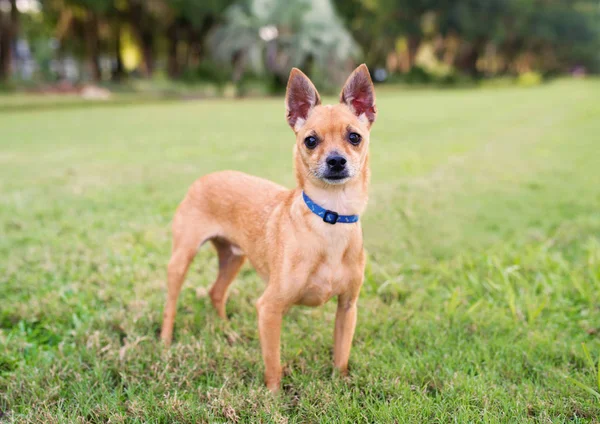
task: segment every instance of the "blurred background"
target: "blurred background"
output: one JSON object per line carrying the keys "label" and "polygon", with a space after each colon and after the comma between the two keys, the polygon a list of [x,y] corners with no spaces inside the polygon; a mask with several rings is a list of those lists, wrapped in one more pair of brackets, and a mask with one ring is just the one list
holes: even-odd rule
{"label": "blurred background", "polygon": [[95,98],[104,98],[114,91],[144,92],[162,95],[232,96],[265,95],[282,92],[291,66],[304,69],[322,90],[335,90],[355,65],[365,61],[377,82],[416,84],[466,85],[489,80],[531,85],[560,74],[583,75],[600,72],[600,3],[596,0],[212,0],[0,0],[0,83],[5,90],[21,89],[42,92],[76,93]]}

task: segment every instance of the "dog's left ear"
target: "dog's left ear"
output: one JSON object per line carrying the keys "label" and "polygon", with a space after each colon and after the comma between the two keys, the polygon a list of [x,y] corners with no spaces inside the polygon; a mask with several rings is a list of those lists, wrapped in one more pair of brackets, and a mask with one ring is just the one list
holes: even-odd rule
{"label": "dog's left ear", "polygon": [[376,115],[375,96],[374,87],[366,64],[362,64],[356,68],[347,80],[340,95],[340,102],[346,104],[359,119],[363,119],[367,122],[369,127],[375,122]]}
{"label": "dog's left ear", "polygon": [[308,117],[313,108],[321,103],[320,97],[315,87],[308,77],[303,72],[296,68],[292,68],[287,85],[285,104],[286,104],[286,118],[288,123],[296,133],[300,129]]}

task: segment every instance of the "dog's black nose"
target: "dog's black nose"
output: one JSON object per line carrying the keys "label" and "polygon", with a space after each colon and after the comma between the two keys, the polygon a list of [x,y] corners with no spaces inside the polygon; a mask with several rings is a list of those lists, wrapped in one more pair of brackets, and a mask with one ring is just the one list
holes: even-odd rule
{"label": "dog's black nose", "polygon": [[346,162],[347,162],[345,158],[343,156],[337,155],[333,155],[328,157],[326,161],[328,166],[331,171],[338,172],[344,170]]}

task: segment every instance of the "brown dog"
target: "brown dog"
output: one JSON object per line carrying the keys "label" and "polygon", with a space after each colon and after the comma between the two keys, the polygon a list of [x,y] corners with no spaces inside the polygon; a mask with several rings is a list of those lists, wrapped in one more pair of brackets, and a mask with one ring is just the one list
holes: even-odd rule
{"label": "brown dog", "polygon": [[334,296],[338,296],[334,338],[334,364],[343,374],[347,373],[348,360],[356,322],[358,295],[363,282],[365,260],[361,227],[357,217],[366,208],[369,177],[368,156],[369,132],[376,115],[374,88],[367,67],[363,64],[352,73],[343,87],[338,105],[320,105],[320,97],[312,82],[298,69],[292,69],[287,86],[286,101],[287,120],[297,136],[294,151],[295,170],[298,188],[288,190],[272,182],[238,172],[226,171],[207,175],[195,181],[174,216],[172,254],[168,267],[168,292],[161,337],[167,345],[171,343],[177,301],[187,270],[199,247],[209,239],[218,251],[219,274],[210,291],[211,300],[220,317],[226,318],[225,309],[227,290],[247,257],[268,286],[257,302],[259,334],[265,368],[265,383],[270,390],[277,391],[281,381],[280,350],[280,335],[283,316],[292,305],[320,306]]}

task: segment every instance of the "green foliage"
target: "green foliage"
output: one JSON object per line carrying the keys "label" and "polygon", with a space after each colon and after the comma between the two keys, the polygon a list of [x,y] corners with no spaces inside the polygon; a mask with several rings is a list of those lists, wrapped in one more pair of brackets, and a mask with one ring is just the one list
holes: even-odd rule
{"label": "green foliage", "polygon": [[[405,84],[417,87],[430,85],[441,88],[464,87],[473,87],[480,83],[458,72],[451,72],[445,75],[436,75],[419,66],[413,66],[409,71],[403,74],[397,73],[390,75],[384,84],[396,85],[397,84]],[[514,84],[514,81],[511,79],[509,84],[504,84],[509,86]],[[498,80],[490,80],[493,83]]]}
{"label": "green foliage", "polygon": [[342,24],[329,1],[303,0],[286,1],[278,0],[250,0],[235,4],[228,9],[225,16],[225,24],[213,35],[213,46],[215,57],[227,64],[232,64],[240,75],[248,70],[258,74],[268,73],[277,77],[283,84],[292,66],[301,67],[313,75],[318,82],[325,84],[339,83],[348,71],[347,62],[357,57],[358,49],[352,37]]}
{"label": "green foliage", "polygon": [[206,60],[201,63],[195,68],[186,70],[182,77],[183,81],[196,82],[208,82],[213,83],[221,89],[231,80],[231,71],[222,65],[214,62]]}
{"label": "green foliage", "polygon": [[16,88],[15,85],[9,82],[0,82],[0,93],[4,93],[2,94],[14,92]]}
{"label": "green foliage", "polygon": [[0,408],[7,422],[286,422],[594,422],[600,415],[597,393],[600,346],[600,170],[597,159],[600,105],[597,100],[599,80],[567,80],[529,88],[437,91],[417,90],[399,92],[382,85],[377,94],[379,114],[371,139],[372,179],[368,211],[361,217],[369,261],[359,304],[359,320],[347,379],[332,374],[331,353],[335,303],[319,308],[292,308],[284,323],[282,356],[285,372],[282,394],[273,397],[264,389],[254,303],[265,285],[248,266],[233,285],[228,307],[230,322],[219,321],[204,293],[216,276],[217,259],[209,247],[202,248],[191,269],[180,300],[174,347],[166,351],[157,339],[165,296],[165,270],[170,248],[170,223],[175,208],[195,177],[221,169],[237,169],[292,186],[291,151],[294,136],[284,121],[282,98],[190,102],[45,110],[21,109],[0,115]]}
{"label": "green foliage", "polygon": [[404,76],[404,80],[410,84],[424,84],[432,82],[434,80],[434,76],[429,73],[422,68],[418,66],[413,66],[408,73]]}
{"label": "green foliage", "polygon": [[582,65],[597,72],[600,68],[600,11],[596,1],[582,0],[578,1],[562,0],[549,2],[541,0],[475,0],[453,1],[426,0],[412,1],[382,0],[378,1],[356,0],[338,0],[336,5],[350,29],[365,51],[368,62],[380,66],[384,65],[388,54],[394,51],[395,44],[399,37],[406,37],[417,46],[422,38],[432,37],[423,31],[421,19],[428,14],[433,14],[438,35],[455,34],[462,42],[461,54],[456,61],[456,66],[464,72],[474,72],[477,58],[483,55],[486,47],[489,43],[494,45],[510,66],[519,54],[526,52],[538,55],[537,71],[567,71],[569,66]]}
{"label": "green foliage", "polygon": [[181,19],[189,22],[193,28],[199,29],[203,29],[207,22],[207,20],[212,20],[217,21],[229,5],[233,3],[233,0],[172,0],[169,4],[178,19]]}

